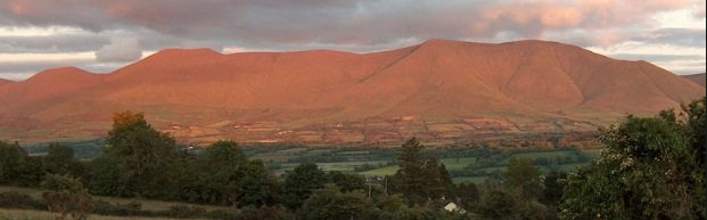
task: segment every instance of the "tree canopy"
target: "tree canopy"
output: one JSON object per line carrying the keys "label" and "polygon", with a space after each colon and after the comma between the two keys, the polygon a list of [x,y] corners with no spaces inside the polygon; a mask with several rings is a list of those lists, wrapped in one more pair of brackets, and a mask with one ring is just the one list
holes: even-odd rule
{"label": "tree canopy", "polygon": [[661,112],[658,116],[649,118],[630,116],[620,124],[606,129],[599,139],[604,148],[599,159],[591,165],[568,177],[568,183],[561,208],[563,217],[569,219],[597,218],[602,219],[706,219],[705,165],[704,161],[705,143],[705,100],[703,99],[684,107],[681,112],[669,111]]}

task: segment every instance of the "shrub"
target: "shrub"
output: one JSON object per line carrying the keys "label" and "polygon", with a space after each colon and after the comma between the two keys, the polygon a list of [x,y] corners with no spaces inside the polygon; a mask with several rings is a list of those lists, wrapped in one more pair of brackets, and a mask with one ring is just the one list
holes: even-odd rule
{"label": "shrub", "polygon": [[48,210],[57,214],[56,215],[57,219],[63,219],[70,214],[73,219],[79,220],[83,220],[87,218],[89,213],[93,210],[94,204],[90,195],[79,180],[79,179],[64,175],[59,175],[49,174],[41,184],[45,188],[51,190],[42,194],[42,196],[47,203]]}

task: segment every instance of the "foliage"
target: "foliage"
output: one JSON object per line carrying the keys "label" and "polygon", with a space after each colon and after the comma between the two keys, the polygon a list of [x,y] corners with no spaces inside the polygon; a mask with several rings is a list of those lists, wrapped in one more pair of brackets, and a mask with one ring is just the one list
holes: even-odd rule
{"label": "foliage", "polygon": [[276,193],[279,191],[277,183],[273,176],[269,172],[262,162],[263,161],[258,160],[249,161],[245,168],[240,190],[241,193],[240,198],[240,206],[253,206],[257,208],[263,206],[271,206],[276,204]]}
{"label": "foliage", "polygon": [[540,177],[541,177],[541,172],[534,166],[532,161],[527,159],[518,159],[514,158],[510,160],[506,172],[503,174],[505,187],[511,192],[522,198],[531,199],[535,199],[539,197],[542,189]]}
{"label": "foliage", "polygon": [[44,171],[47,173],[65,175],[80,176],[86,173],[83,166],[79,162],[75,160],[74,155],[73,149],[67,146],[57,143],[53,143],[48,146],[48,153],[43,159],[43,163]]}
{"label": "foliage", "polygon": [[15,178],[21,174],[25,156],[25,152],[20,147],[18,143],[11,144],[1,141],[0,142],[0,183],[4,184],[11,183],[15,180]]}
{"label": "foliage", "polygon": [[319,169],[316,164],[310,163],[304,163],[295,168],[292,172],[286,173],[283,188],[282,203],[287,207],[293,209],[299,208],[303,202],[309,198],[309,197],[315,190],[323,188],[323,187],[327,180],[326,177],[326,173]]}
{"label": "foliage", "polygon": [[49,192],[45,192],[41,195],[47,203],[49,211],[57,213],[57,219],[65,219],[66,215],[70,215],[74,218],[72,219],[81,220],[87,219],[88,215],[94,207],[91,196],[78,179],[73,177],[51,174],[46,176],[46,178],[42,183],[43,188],[50,190]]}
{"label": "foliage", "polygon": [[471,209],[475,204],[479,202],[480,196],[480,192],[476,184],[472,183],[461,183],[454,186],[451,194],[456,196],[455,201],[459,204],[466,209]]}
{"label": "foliage", "polygon": [[345,173],[338,171],[329,171],[328,174],[329,181],[333,183],[338,187],[339,187],[342,192],[350,192],[356,190],[366,190],[366,181],[365,177],[357,174],[353,174]]}
{"label": "foliage", "polygon": [[208,168],[216,168],[202,174],[202,180],[204,184],[204,188],[213,192],[207,194],[206,201],[210,203],[238,206],[239,195],[243,194],[240,190],[241,186],[241,181],[244,176],[244,168],[247,164],[246,158],[239,150],[236,143],[229,141],[218,141],[210,146],[206,151],[205,154],[200,162]]}
{"label": "foliage", "polygon": [[482,199],[483,202],[478,206],[477,211],[481,216],[487,219],[513,219],[517,218],[516,214],[517,205],[516,201],[513,196],[508,193],[501,190],[491,190],[491,191],[484,193]]}
{"label": "foliage", "polygon": [[422,153],[424,147],[416,138],[412,138],[402,145],[400,154],[398,158],[400,168],[393,177],[393,183],[395,191],[402,193],[406,198],[409,204],[426,204],[431,201],[446,197],[448,194],[451,181],[445,167],[435,157],[425,157]]}
{"label": "foliage", "polygon": [[106,149],[105,156],[116,162],[119,175],[114,181],[115,185],[113,186],[116,194],[123,196],[144,196],[150,198],[166,195],[160,193],[165,183],[169,181],[169,177],[165,171],[170,169],[177,156],[177,147],[174,139],[167,134],[157,131],[148,124],[141,113],[133,113],[128,111],[126,112],[116,113],[113,118],[113,128],[108,134],[106,141],[108,145]]}
{"label": "foliage", "polygon": [[566,179],[567,175],[568,174],[554,171],[545,175],[543,179],[543,190],[540,202],[541,201],[544,204],[549,205],[547,206],[557,207],[561,201],[563,194],[565,185],[563,180]]}
{"label": "foliage", "polygon": [[599,139],[605,147],[599,160],[591,166],[570,175],[561,207],[563,219],[574,219],[596,218],[605,219],[706,219],[704,161],[699,153],[704,152],[705,110],[705,99],[695,102],[684,108],[682,112],[677,114],[672,111],[664,111],[656,117],[644,118],[630,116],[622,123],[605,130]]}
{"label": "foliage", "polygon": [[331,185],[329,185],[323,189],[319,190],[306,200],[299,212],[300,219],[314,220],[323,219],[360,219],[365,215],[366,211],[370,210],[373,206],[372,202],[366,198],[366,196],[362,191],[346,192],[341,192],[341,189]]}

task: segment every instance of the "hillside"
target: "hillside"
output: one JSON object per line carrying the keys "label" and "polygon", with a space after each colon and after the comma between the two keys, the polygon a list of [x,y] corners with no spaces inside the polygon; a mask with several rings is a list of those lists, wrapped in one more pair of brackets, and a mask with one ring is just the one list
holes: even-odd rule
{"label": "hillside", "polygon": [[0,86],[3,86],[1,85],[12,83],[12,81],[3,79],[0,79]]}
{"label": "hillside", "polygon": [[317,144],[348,143],[396,143],[413,135],[429,141],[447,143],[480,137],[493,139],[505,135],[524,135],[538,133],[560,133],[594,131],[597,126],[606,125],[626,113],[649,114],[704,96],[704,89],[648,62],[615,60],[571,45],[541,41],[525,41],[491,44],[438,40],[431,40],[419,45],[390,51],[362,54],[322,50],[290,52],[249,52],[224,55],[207,49],[167,49],[109,74],[94,74],[75,68],[61,68],[44,71],[25,81],[0,85],[0,130],[0,138],[29,142],[60,138],[72,139],[103,136],[110,125],[112,112],[127,110],[146,112],[148,120],[186,142],[205,143],[224,138],[247,142],[295,142]]}
{"label": "hillside", "polygon": [[705,77],[705,73],[700,73],[702,74],[683,75],[680,76],[683,77],[702,86],[703,87],[705,87],[706,81],[705,83],[706,78]]}

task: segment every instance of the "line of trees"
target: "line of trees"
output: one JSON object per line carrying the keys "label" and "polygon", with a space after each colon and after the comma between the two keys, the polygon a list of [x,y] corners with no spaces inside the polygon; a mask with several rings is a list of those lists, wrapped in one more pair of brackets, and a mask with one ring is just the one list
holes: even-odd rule
{"label": "line of trees", "polygon": [[[255,210],[256,219],[623,219],[707,219],[705,181],[705,129],[705,98],[684,107],[680,112],[664,111],[655,117],[643,118],[630,116],[619,124],[603,130],[599,141],[605,146],[601,156],[589,166],[569,174],[553,172],[543,174],[531,160],[512,159],[503,173],[478,186],[472,183],[454,184],[445,167],[437,158],[426,153],[425,146],[414,138],[401,145],[398,156],[399,169],[396,174],[382,179],[369,179],[353,173],[325,172],[312,163],[304,163],[277,178],[262,161],[248,159],[233,141],[218,141],[199,154],[179,146],[172,137],[151,127],[141,114],[126,112],[115,114],[113,127],[106,138],[107,147],[101,156],[91,161],[76,161],[70,148],[57,144],[51,145],[47,156],[31,157],[16,143],[0,142],[0,184],[52,188],[52,198],[80,200],[88,194],[95,195],[170,200],[232,207],[236,210]],[[452,201],[460,207],[450,212],[442,209]],[[77,185],[78,180],[88,191],[59,184]],[[54,210],[74,210],[53,203]]]}

